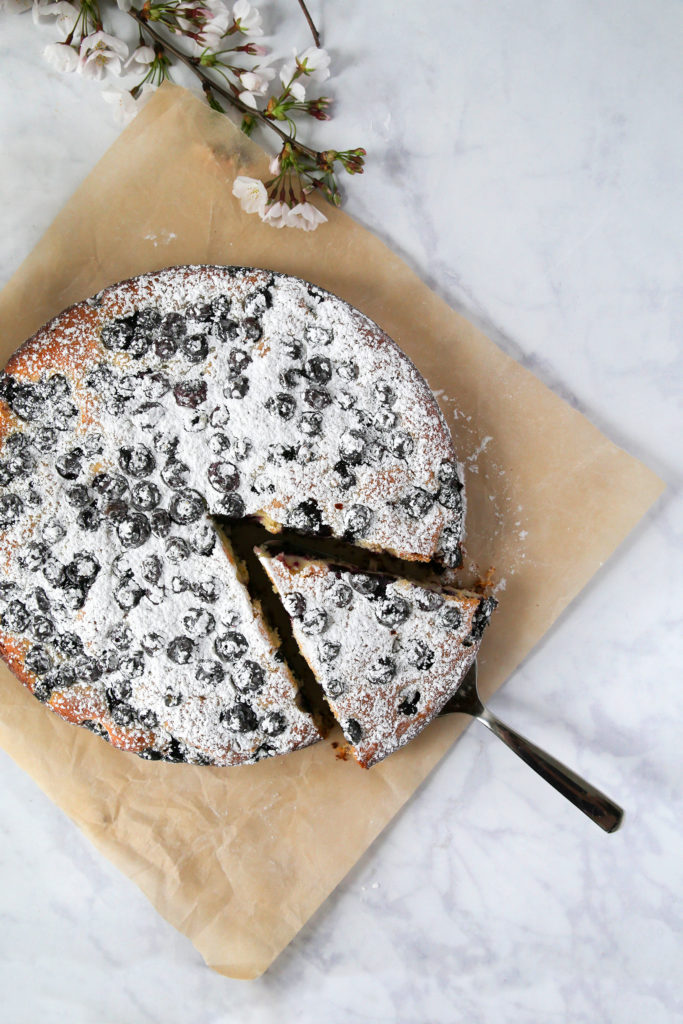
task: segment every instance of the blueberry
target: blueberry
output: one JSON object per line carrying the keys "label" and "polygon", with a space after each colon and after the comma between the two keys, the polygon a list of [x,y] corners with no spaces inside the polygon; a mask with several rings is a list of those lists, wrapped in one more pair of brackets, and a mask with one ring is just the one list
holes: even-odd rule
{"label": "blueberry", "polygon": [[418,608],[424,611],[431,611],[436,610],[442,606],[444,602],[444,596],[438,592],[427,588],[414,587],[411,592],[414,602]]}
{"label": "blueberry", "polygon": [[341,648],[341,644],[337,642],[328,640],[321,643],[318,649],[318,653],[320,661],[327,664],[333,661],[339,656]]}
{"label": "blueberry", "polygon": [[111,628],[109,632],[109,639],[114,646],[119,650],[125,651],[129,649],[133,641],[133,634],[131,630],[126,624],[122,622]]}
{"label": "blueberry", "polygon": [[206,636],[214,631],[216,622],[214,616],[205,609],[199,608],[191,608],[187,614],[183,617],[183,624],[188,633],[194,637]]}
{"label": "blueberry", "polygon": [[210,577],[202,581],[191,585],[192,593],[202,601],[209,604],[214,604],[218,599],[222,588],[219,580],[215,577]]}
{"label": "blueberry", "polygon": [[100,570],[100,564],[96,557],[90,552],[78,552],[73,557],[72,561],[66,565],[65,571],[68,580],[72,583],[81,585],[86,587],[92,585]]}
{"label": "blueberry", "polygon": [[318,384],[323,385],[327,384],[332,378],[332,365],[330,359],[324,356],[315,356],[305,362],[304,373],[308,378]]}
{"label": "blueberry", "polygon": [[301,629],[304,634],[309,636],[321,634],[327,628],[327,613],[321,608],[312,608],[304,613],[302,618]]}
{"label": "blueberry", "polygon": [[23,503],[17,495],[10,493],[0,495],[0,527],[8,527],[15,524],[19,519],[23,511]]}
{"label": "blueberry", "polygon": [[275,711],[270,711],[261,719],[261,730],[268,736],[273,737],[281,734],[285,729],[287,725],[287,721],[285,717],[281,712]]}
{"label": "blueberry", "polygon": [[380,381],[373,386],[381,404],[388,406],[393,405],[396,399],[395,392],[391,385],[386,382]]}
{"label": "blueberry", "polygon": [[157,354],[160,358],[168,358],[174,354],[187,335],[187,326],[184,317],[179,312],[172,312],[164,316],[159,328],[159,336],[155,347]]}
{"label": "blueberry", "polygon": [[10,601],[2,615],[2,624],[3,628],[14,632],[23,632],[26,628],[30,620],[30,615],[24,603],[17,599]]}
{"label": "blueberry", "polygon": [[291,390],[295,389],[299,384],[302,373],[301,369],[297,367],[291,367],[284,370],[280,375],[279,379],[283,386]]}
{"label": "blueberry", "polygon": [[361,740],[363,734],[362,729],[358,721],[352,718],[348,718],[343,731],[346,737],[351,743],[356,744]]}
{"label": "blueberry", "polygon": [[438,615],[437,622],[441,628],[451,630],[456,630],[460,628],[462,621],[462,615],[460,609],[453,604],[449,604],[442,609]]}
{"label": "blueberry", "polygon": [[176,402],[179,406],[187,408],[196,409],[206,400],[207,394],[207,385],[205,381],[201,380],[187,380],[176,384],[173,391]]}
{"label": "blueberry", "polygon": [[346,688],[344,681],[338,678],[334,678],[326,682],[324,686],[325,692],[327,696],[333,699],[337,699],[345,692]]}
{"label": "blueberry", "polygon": [[142,546],[149,538],[152,532],[150,522],[147,516],[140,512],[128,514],[117,523],[117,533],[119,540],[125,548],[134,548]]}
{"label": "blueberry", "polygon": [[34,435],[34,442],[38,451],[45,452],[54,450],[58,437],[57,432],[53,427],[47,426],[40,426],[36,431]]}
{"label": "blueberry", "polygon": [[144,591],[131,578],[127,578],[119,583],[114,592],[114,599],[121,609],[127,611],[137,606],[144,595]]}
{"label": "blueberry", "polygon": [[153,444],[156,451],[170,458],[174,458],[179,442],[178,437],[162,431],[157,431],[153,437]]}
{"label": "blueberry", "polygon": [[425,642],[419,639],[413,639],[408,642],[405,649],[405,654],[407,662],[421,670],[427,670],[431,668],[435,659],[435,653]]}
{"label": "blueberry", "polygon": [[237,377],[244,373],[247,367],[252,361],[252,357],[243,349],[234,348],[229,352],[227,363],[227,372],[230,377]]}
{"label": "blueberry", "polygon": [[374,425],[378,430],[385,431],[389,430],[395,426],[398,418],[396,413],[389,409],[380,409],[375,415],[373,421]]}
{"label": "blueberry", "polygon": [[219,460],[211,464],[208,470],[208,479],[214,489],[220,492],[226,493],[235,490],[239,485],[240,479],[238,470],[234,464],[223,460]]}
{"label": "blueberry", "polygon": [[72,633],[66,632],[59,635],[53,642],[59,651],[67,657],[75,657],[83,651],[83,645],[79,635]]}
{"label": "blueberry", "polygon": [[368,678],[371,683],[383,685],[388,684],[394,677],[396,673],[396,664],[393,658],[387,655],[384,655],[377,658],[371,665],[368,670]]}
{"label": "blueberry", "polygon": [[245,660],[240,665],[236,673],[234,681],[236,686],[243,692],[255,692],[261,689],[265,681],[265,672],[261,665],[251,660]]}
{"label": "blueberry", "polygon": [[216,534],[211,524],[205,522],[201,524],[192,532],[191,543],[192,548],[198,555],[208,556],[213,552],[216,542]]}
{"label": "blueberry", "polygon": [[195,522],[202,517],[207,504],[203,497],[198,491],[188,488],[177,492],[171,500],[169,507],[169,515],[176,524],[186,525]]}
{"label": "blueberry", "polygon": [[371,509],[366,506],[356,504],[351,506],[348,510],[345,517],[345,532],[352,537],[362,537],[367,534],[372,523],[374,515]]}
{"label": "blueberry", "polygon": [[225,673],[223,668],[219,662],[211,660],[204,660],[198,664],[195,676],[199,682],[213,684],[218,684],[223,680]]}
{"label": "blueberry", "polygon": [[[84,655],[79,655],[72,663],[70,667],[73,669],[74,677],[74,681],[86,683],[92,683],[96,681],[101,677],[102,671],[100,666],[95,658]],[[60,666],[63,670],[65,665]]]}
{"label": "blueberry", "polygon": [[302,346],[300,342],[294,339],[284,339],[281,343],[282,349],[286,357],[292,360],[297,360],[301,358],[302,352]]}
{"label": "blueberry", "polygon": [[242,320],[241,329],[245,340],[255,343],[262,337],[262,327],[260,321],[255,317],[247,317],[243,322]]}
{"label": "blueberry", "polygon": [[154,584],[158,583],[163,571],[162,560],[156,555],[150,555],[143,560],[141,567],[141,571],[143,578],[148,582]]}
{"label": "blueberry", "polygon": [[64,431],[71,430],[73,426],[72,420],[79,415],[77,406],[70,402],[61,402],[53,405],[50,416],[52,424],[57,430]]}
{"label": "blueberry", "polygon": [[155,336],[161,323],[162,317],[158,310],[150,307],[137,311],[134,320],[134,333],[133,344],[135,344],[137,337],[143,337],[150,339]]}
{"label": "blueberry", "polygon": [[420,691],[414,687],[406,687],[399,695],[398,712],[409,717],[417,714],[417,707],[420,700]]}
{"label": "blueberry", "polygon": [[410,518],[417,519],[423,518],[428,514],[432,507],[434,502],[434,497],[425,490],[419,487],[414,487],[399,501]]}
{"label": "blueberry", "polygon": [[92,485],[94,490],[98,493],[111,500],[117,500],[125,497],[128,491],[128,484],[125,478],[120,474],[99,473],[93,478]]}
{"label": "blueberry", "polygon": [[85,603],[86,597],[86,589],[77,585],[69,585],[65,591],[63,596],[63,600],[66,607],[72,611],[76,611],[81,609]]}
{"label": "blueberry", "polygon": [[147,655],[153,656],[161,650],[164,644],[164,639],[159,633],[153,632],[149,632],[144,635],[141,641],[142,648]]}
{"label": "blueberry", "polygon": [[230,341],[234,341],[238,339],[240,335],[240,326],[237,321],[226,316],[218,320],[215,327],[215,331],[221,341],[225,342]]}
{"label": "blueberry", "polygon": [[48,672],[52,667],[52,659],[47,651],[41,646],[33,646],[26,654],[24,660],[24,664],[27,670],[39,676]]}
{"label": "blueberry", "polygon": [[381,586],[381,581],[378,576],[361,573],[355,573],[350,576],[350,583],[353,590],[365,597],[370,597],[377,596]]}
{"label": "blueberry", "polygon": [[152,473],[156,465],[156,461],[152,451],[145,445],[140,443],[130,447],[122,447],[119,451],[118,461],[120,466],[123,471],[137,478],[145,477]]}
{"label": "blueberry", "polygon": [[320,533],[322,526],[322,514],[317,502],[313,499],[308,499],[289,509],[287,517],[287,526],[291,529],[306,533],[315,534]]}
{"label": "blueberry", "polygon": [[114,703],[111,709],[111,715],[113,720],[118,726],[123,727],[131,725],[135,720],[135,711],[128,703],[122,702]]}
{"label": "blueberry", "polygon": [[337,581],[332,587],[329,593],[329,597],[336,606],[341,608],[349,606],[352,602],[353,594],[351,587],[347,584],[341,581]]}
{"label": "blueberry", "polygon": [[243,376],[238,376],[227,383],[223,389],[223,393],[226,398],[239,399],[245,397],[249,390],[249,381],[247,377]]}
{"label": "blueberry", "polygon": [[5,466],[11,478],[16,479],[25,479],[29,477],[34,470],[36,465],[35,460],[29,450],[25,448],[20,448],[14,451],[10,451]]}
{"label": "blueberry", "polygon": [[67,490],[66,498],[70,505],[77,508],[82,508],[88,505],[90,501],[90,494],[88,488],[82,484],[76,484]]}
{"label": "blueberry", "polygon": [[[158,727],[159,722],[157,714],[149,709],[144,711],[139,711],[137,717],[143,727],[150,730],[153,730]],[[157,751],[153,751],[156,757],[148,757],[145,759],[154,760],[158,760],[161,756]],[[145,755],[144,750],[141,756]]]}
{"label": "blueberry", "polygon": [[247,641],[242,633],[235,631],[230,631],[217,637],[215,641],[214,646],[217,655],[223,660],[229,662],[233,662],[243,657],[249,646]]}
{"label": "blueberry", "polygon": [[480,640],[489,621],[491,614],[498,604],[492,596],[481,600],[473,617],[470,633],[468,637],[463,641],[463,646],[472,646],[473,643]]}
{"label": "blueberry", "polygon": [[77,675],[72,663],[64,662],[55,671],[55,685],[61,688],[74,686],[78,681]]}
{"label": "blueberry", "polygon": [[231,441],[227,435],[222,432],[217,432],[210,437],[209,446],[212,451],[217,454],[221,454],[231,447]]}
{"label": "blueberry", "polygon": [[208,307],[203,307],[204,316],[210,312],[209,319],[217,321],[228,316],[232,303],[230,296],[226,294],[218,294],[208,305]]}
{"label": "blueberry", "polygon": [[345,390],[340,390],[335,394],[335,399],[340,408],[346,411],[350,410],[355,405],[356,399],[354,395]]}
{"label": "blueberry", "polygon": [[172,738],[164,755],[164,760],[171,763],[182,763],[186,761],[187,757],[187,751],[184,749],[176,738]]}
{"label": "blueberry", "polygon": [[243,301],[243,308],[245,313],[249,316],[262,315],[266,309],[272,307],[272,296],[268,288],[260,288],[249,294]]}
{"label": "blueberry", "polygon": [[320,434],[322,430],[322,417],[319,411],[307,411],[302,414],[299,421],[299,428],[306,436],[316,436]]}
{"label": "blueberry", "polygon": [[190,473],[190,467],[180,460],[173,456],[166,461],[161,471],[161,477],[164,483],[172,489],[176,490],[185,487]]}
{"label": "blueberry", "polygon": [[168,538],[165,544],[165,550],[166,558],[174,565],[181,563],[189,558],[191,549],[189,543],[182,537],[173,536]]}
{"label": "blueberry", "polygon": [[403,624],[409,617],[411,613],[411,607],[409,602],[404,598],[396,593],[380,600],[375,610],[377,620],[382,624],[389,627],[394,627]]}
{"label": "blueberry", "polygon": [[332,400],[330,393],[324,388],[307,388],[304,394],[304,401],[314,409],[321,411],[329,406]]}
{"label": "blueberry", "polygon": [[226,425],[230,418],[229,410],[223,406],[219,406],[212,411],[209,418],[210,424],[215,428],[219,428]]}
{"label": "blueberry", "polygon": [[60,561],[53,557],[49,557],[43,566],[42,571],[45,578],[53,587],[59,587],[63,586],[66,580],[66,574],[64,566]]}
{"label": "blueberry", "polygon": [[233,451],[233,457],[238,461],[243,461],[247,459],[253,448],[253,444],[249,438],[246,437],[242,438],[238,438],[234,441],[232,449]]}
{"label": "blueberry", "polygon": [[54,624],[51,618],[45,615],[35,615],[32,620],[30,626],[30,632],[33,638],[39,641],[45,641],[52,637],[54,630]]}
{"label": "blueberry", "polygon": [[50,698],[54,689],[58,684],[58,678],[56,673],[52,673],[39,679],[33,689],[33,694],[37,699],[43,703],[47,702]]}
{"label": "blueberry", "polygon": [[76,448],[71,451],[60,456],[55,462],[55,468],[61,477],[68,480],[75,480],[81,474],[81,461],[83,456],[83,452],[81,448]]}
{"label": "blueberry", "polygon": [[337,373],[343,380],[350,381],[357,379],[359,374],[359,370],[357,364],[353,361],[346,361],[341,363],[337,367]]}
{"label": "blueberry", "polygon": [[172,526],[172,522],[167,511],[162,509],[156,509],[151,514],[149,518],[151,532],[158,537],[166,537],[170,532]]}
{"label": "blueberry", "polygon": [[296,401],[292,395],[284,392],[280,392],[266,402],[266,408],[280,416],[283,420],[288,420],[292,418],[296,410]]}
{"label": "blueberry", "polygon": [[201,362],[207,358],[209,349],[206,336],[199,334],[195,334],[185,339],[182,345],[183,354],[188,362],[192,364],[196,364]]}
{"label": "blueberry", "polygon": [[38,571],[46,561],[48,554],[48,548],[43,542],[32,541],[27,544],[21,557],[21,562],[25,568],[32,572]]}
{"label": "blueberry", "polygon": [[135,484],[131,493],[131,502],[134,508],[141,511],[149,511],[157,507],[161,499],[161,493],[157,485],[150,481],[144,480]]}
{"label": "blueberry", "polygon": [[104,510],[106,515],[113,523],[118,524],[127,518],[129,511],[129,507],[126,501],[119,500],[109,501]]}
{"label": "blueberry", "polygon": [[111,351],[125,351],[130,345],[134,331],[134,323],[133,318],[124,318],[104,324],[101,330],[101,340],[104,347]]}
{"label": "blueberry", "polygon": [[361,431],[352,429],[342,434],[339,445],[339,451],[342,458],[348,463],[352,465],[358,465],[362,463],[366,450],[366,440],[364,435]]}
{"label": "blueberry", "polygon": [[231,731],[242,733],[252,732],[258,727],[258,721],[256,715],[250,705],[244,702],[238,702],[232,707],[221,712],[220,719],[226,726]]}
{"label": "blueberry", "polygon": [[444,461],[439,465],[438,478],[441,483],[455,486],[459,482],[459,474],[457,464],[452,461]]}
{"label": "blueberry", "polygon": [[313,345],[321,345],[326,346],[330,344],[333,338],[333,333],[330,329],[317,325],[310,325],[305,328],[304,336],[306,343]]}
{"label": "blueberry", "polygon": [[461,498],[462,485],[456,480],[454,484],[443,484],[440,488],[437,494],[437,498],[440,504],[449,509],[454,510],[458,510],[462,508],[462,496]]}
{"label": "blueberry", "polygon": [[284,606],[288,613],[293,618],[300,618],[304,613],[306,606],[306,599],[302,593],[294,591],[284,596],[283,601]]}
{"label": "blueberry", "polygon": [[189,662],[193,656],[195,645],[192,639],[186,636],[178,636],[171,641],[166,650],[167,657],[177,664],[185,664]]}
{"label": "blueberry", "polygon": [[397,458],[404,459],[411,455],[414,449],[414,441],[410,434],[403,431],[396,431],[391,437],[389,445],[391,451]]}

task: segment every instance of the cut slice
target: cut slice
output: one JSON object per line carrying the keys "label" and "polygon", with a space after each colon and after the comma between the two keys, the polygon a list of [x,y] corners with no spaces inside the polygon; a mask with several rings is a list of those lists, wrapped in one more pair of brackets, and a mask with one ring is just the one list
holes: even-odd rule
{"label": "cut slice", "polygon": [[438,714],[459,687],[478,652],[484,629],[497,602],[471,592],[424,586],[407,580],[358,570],[327,561],[257,549],[257,553],[291,619],[295,639],[324,690],[328,702],[361,766],[370,767],[410,741]]}

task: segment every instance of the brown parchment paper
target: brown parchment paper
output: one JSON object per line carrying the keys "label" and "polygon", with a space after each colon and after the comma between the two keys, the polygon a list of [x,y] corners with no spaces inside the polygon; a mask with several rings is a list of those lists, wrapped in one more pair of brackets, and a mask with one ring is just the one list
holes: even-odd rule
{"label": "brown parchment paper", "polygon": [[[482,689],[489,695],[503,682],[664,489],[661,482],[443,302],[385,245],[343,213],[326,208],[330,223],[313,233],[272,229],[240,211],[230,187],[236,173],[265,175],[267,158],[261,149],[190,93],[165,85],[99,162],[0,296],[0,339],[2,364],[22,341],[63,308],[131,275],[181,263],[244,264],[279,270],[306,278],[338,294],[377,321],[414,360],[438,395],[467,468],[468,520],[467,563],[475,572],[494,567],[500,603],[480,656]],[[336,759],[329,741],[293,755],[231,770],[151,763],[113,749],[86,731],[67,724],[36,701],[3,667],[0,671],[0,743],[113,863],[138,885],[162,915],[190,938],[212,969],[231,977],[254,978],[263,972],[348,871],[459,735],[465,723],[458,715],[438,721],[406,749],[369,771]]]}

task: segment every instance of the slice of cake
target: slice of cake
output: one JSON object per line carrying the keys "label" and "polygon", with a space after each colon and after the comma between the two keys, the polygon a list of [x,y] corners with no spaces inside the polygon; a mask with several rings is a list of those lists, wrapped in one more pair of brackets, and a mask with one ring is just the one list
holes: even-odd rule
{"label": "slice of cake", "polygon": [[440,589],[380,574],[368,573],[322,560],[258,549],[256,553],[290,616],[295,639],[324,691],[329,704],[360,765],[370,767],[413,739],[442,709],[460,685],[477,654],[484,629],[497,602],[471,592]]}

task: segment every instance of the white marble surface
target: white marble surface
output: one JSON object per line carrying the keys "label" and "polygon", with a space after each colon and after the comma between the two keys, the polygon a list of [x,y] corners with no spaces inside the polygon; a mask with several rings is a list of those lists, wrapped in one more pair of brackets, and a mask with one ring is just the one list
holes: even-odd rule
{"label": "white marble surface", "polygon": [[[340,101],[335,125],[320,128],[319,139],[365,145],[370,155],[366,176],[350,183],[348,210],[397,249],[439,293],[482,325],[498,342],[667,480],[670,490],[492,703],[496,711],[593,779],[624,804],[628,814],[622,832],[608,838],[535,777],[491,736],[474,727],[262,980],[247,984],[209,973],[190,944],[159,917],[136,888],[107,863],[7,757],[0,753],[0,1019],[8,1024],[181,1024],[344,1021],[396,1024],[446,1022],[669,1024],[682,1018],[680,977],[683,877],[681,774],[681,431],[682,225],[681,48],[683,9],[677,0],[515,0],[436,0],[431,4],[313,2],[338,71],[329,86]],[[117,133],[94,85],[48,71],[39,54],[50,33],[35,31],[29,19],[0,15],[0,280],[4,283]],[[308,45],[294,0],[262,8],[298,46]]]}

